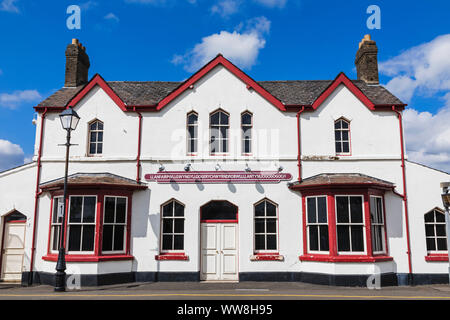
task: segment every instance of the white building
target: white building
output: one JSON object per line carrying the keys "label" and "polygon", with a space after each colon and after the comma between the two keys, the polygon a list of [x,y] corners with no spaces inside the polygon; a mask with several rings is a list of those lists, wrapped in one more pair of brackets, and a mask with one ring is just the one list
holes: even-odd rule
{"label": "white building", "polygon": [[440,183],[450,180],[449,174],[407,161],[404,149],[402,115],[405,105],[378,83],[377,50],[376,43],[366,36],[360,44],[356,61],[358,80],[351,80],[342,72],[332,81],[255,81],[220,54],[185,82],[107,82],[98,74],[88,81],[89,57],[76,39],[67,48],[66,82],[64,87],[35,107],[37,114],[35,155],[32,163],[0,173],[0,208],[2,236],[1,280],[21,280],[23,284],[40,283],[53,284],[60,231],[63,224],[57,214],[62,202],[65,153],[65,133],[60,124],[59,112],[71,107],[82,117],[76,130],[72,132],[69,173],[69,193],[65,243],[68,274],[81,274],[82,286],[139,281],[298,281],[337,285],[365,285],[369,275],[380,275],[381,285],[396,285],[447,282],[448,264],[444,218],[440,196]]}

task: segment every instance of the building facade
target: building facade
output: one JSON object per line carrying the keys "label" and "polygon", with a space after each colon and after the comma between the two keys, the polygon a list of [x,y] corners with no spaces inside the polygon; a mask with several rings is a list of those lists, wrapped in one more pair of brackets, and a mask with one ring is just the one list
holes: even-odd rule
{"label": "building facade", "polygon": [[[151,82],[105,81],[98,73],[88,81],[89,58],[84,47],[75,39],[66,49],[66,85],[34,108],[37,113],[35,155],[32,163],[0,173],[0,209],[2,228],[2,280],[20,280],[24,284],[42,283],[53,284],[61,229],[65,228],[67,274],[80,274],[83,286],[139,281],[300,281],[323,284],[364,286],[370,276],[377,275],[382,285],[396,285],[447,282],[448,260],[444,217],[440,195],[440,183],[449,180],[449,174],[407,161],[402,124],[403,103],[378,83],[377,50],[376,43],[366,36],[360,44],[356,57],[358,80],[351,80],[342,72],[334,80],[294,81],[255,81],[220,54],[184,82]],[[64,160],[65,134],[60,124],[59,113],[72,107],[81,118],[78,128],[72,132],[66,221],[62,221]]]}

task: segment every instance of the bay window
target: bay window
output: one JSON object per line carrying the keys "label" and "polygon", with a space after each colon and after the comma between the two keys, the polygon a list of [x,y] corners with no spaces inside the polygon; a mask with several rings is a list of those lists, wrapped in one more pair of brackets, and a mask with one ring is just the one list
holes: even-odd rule
{"label": "bay window", "polygon": [[372,245],[372,249],[374,253],[385,253],[385,225],[384,221],[383,198],[379,196],[370,196],[370,211],[371,223]]}
{"label": "bay window", "polygon": [[68,252],[77,252],[81,253],[86,252],[93,252],[94,248],[94,242],[96,219],[95,215],[97,198],[94,196],[71,196],[70,199],[68,225],[67,229],[68,231],[68,244],[67,248]]}
{"label": "bay window", "polygon": [[337,244],[338,252],[355,253],[363,253],[365,250],[364,223],[363,204],[363,196],[335,196],[336,206],[336,218],[337,240]]}
{"label": "bay window", "polygon": [[118,197],[106,196],[104,203],[104,216],[103,227],[102,248],[102,252],[113,252],[122,253],[125,249],[125,242],[127,219],[127,197]]}
{"label": "bay window", "polygon": [[51,223],[51,234],[50,239],[51,247],[51,251],[57,252],[59,250],[60,246],[60,238],[62,223],[62,216],[64,205],[63,201],[64,203],[63,197],[55,197],[53,200],[53,207]]}

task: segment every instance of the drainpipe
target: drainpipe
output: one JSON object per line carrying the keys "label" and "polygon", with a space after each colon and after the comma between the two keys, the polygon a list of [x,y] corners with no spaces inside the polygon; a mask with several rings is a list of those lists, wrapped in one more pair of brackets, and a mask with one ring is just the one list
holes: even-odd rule
{"label": "drainpipe", "polygon": [[137,112],[136,107],[133,107],[133,111],[137,113],[139,117],[138,139],[138,144],[137,163],[137,173],[136,180],[139,184],[141,180],[140,175],[140,170],[141,166],[140,161],[141,151],[142,131],[142,115],[138,110]]}
{"label": "drainpipe", "polygon": [[395,109],[395,106],[392,106],[392,110],[397,114],[399,121],[400,136],[401,148],[401,159],[402,163],[401,165],[402,169],[403,189],[403,194],[401,194],[404,203],[405,215],[406,232],[407,238],[407,249],[409,269],[410,278],[409,281],[413,280],[412,279],[412,265],[411,258],[410,235],[409,226],[408,205],[407,201],[406,180],[406,173],[405,160],[404,143],[403,132],[402,117],[402,113]]}
{"label": "drainpipe", "polygon": [[301,137],[300,128],[301,130],[300,123],[300,115],[305,109],[305,107],[303,105],[297,114],[297,128],[298,148],[298,181],[301,182],[302,180],[302,170],[301,151]]}
{"label": "drainpipe", "polygon": [[28,279],[28,284],[32,286],[33,280],[33,269],[34,265],[35,245],[36,236],[35,232],[36,232],[37,217],[39,198],[42,193],[39,191],[39,187],[41,170],[41,158],[42,154],[43,138],[45,118],[48,110],[49,109],[45,108],[41,118],[40,138],[39,145],[37,163],[37,173],[36,184],[35,195],[34,216],[32,236],[32,243],[30,261],[30,275]]}

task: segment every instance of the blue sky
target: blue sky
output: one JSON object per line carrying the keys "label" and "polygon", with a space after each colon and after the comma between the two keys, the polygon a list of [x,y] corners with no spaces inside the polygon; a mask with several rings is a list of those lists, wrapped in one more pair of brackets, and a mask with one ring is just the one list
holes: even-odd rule
{"label": "blue sky", "polygon": [[[87,49],[91,61],[90,76],[99,73],[108,81],[119,80],[149,81],[154,80],[179,81],[186,79],[197,67],[220,51],[257,80],[318,79],[334,79],[341,70],[351,78],[356,78],[354,59],[358,44],[364,34],[370,33],[379,46],[380,81],[409,105],[405,115],[407,149],[410,159],[450,172],[450,34],[450,1],[370,1],[358,0],[336,1],[290,0],[108,0],[56,1],[0,0],[0,165],[0,170],[21,164],[33,155],[35,128],[31,122],[34,115],[33,106],[64,84],[65,48],[72,38],[78,38]],[[68,5],[79,5],[81,9],[81,30],[69,30],[66,26]],[[368,30],[366,23],[370,15],[365,12],[370,5],[378,5],[381,10],[381,30]]]}

